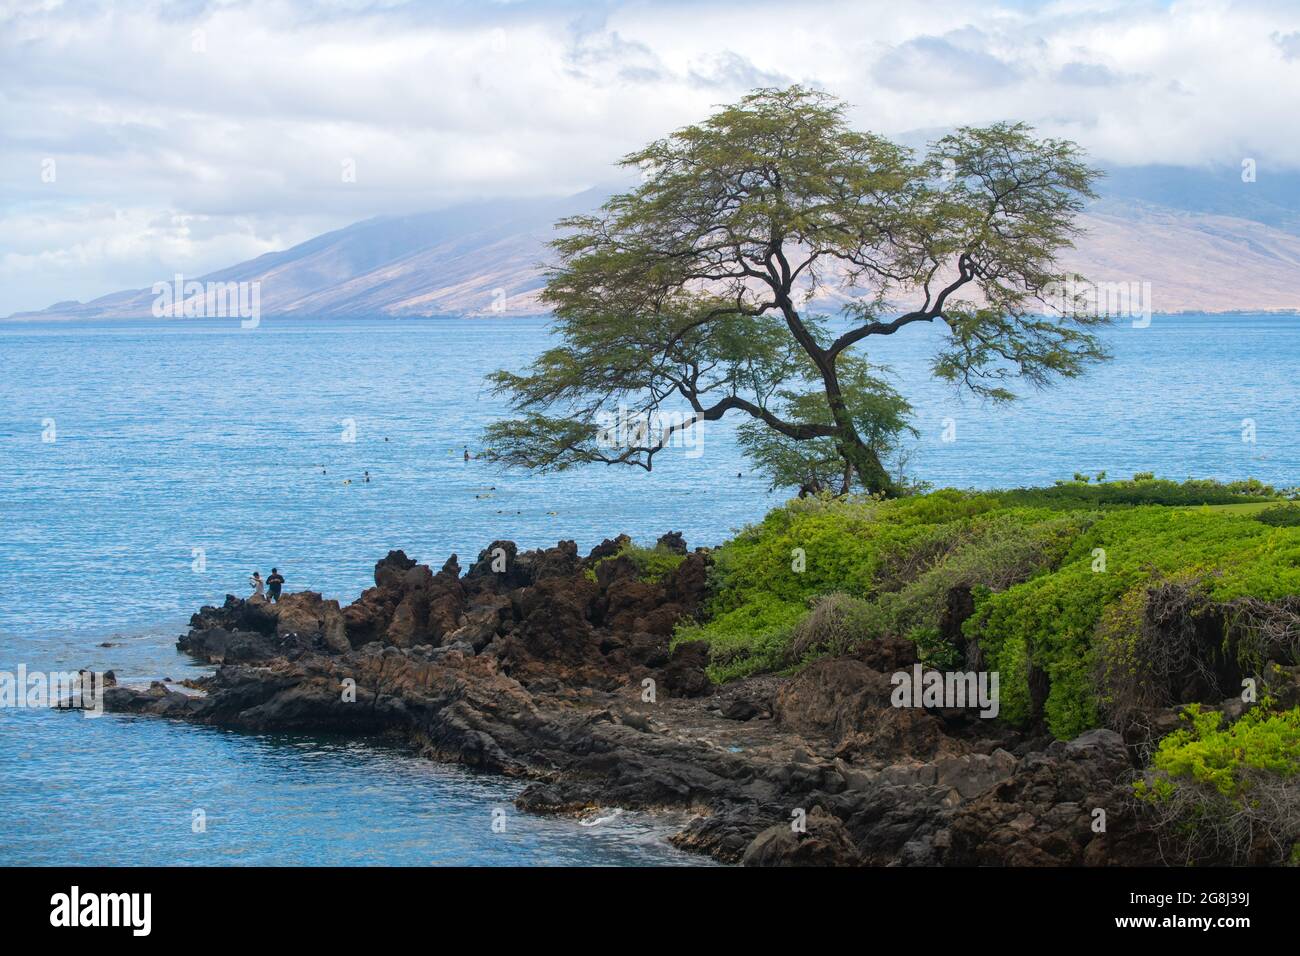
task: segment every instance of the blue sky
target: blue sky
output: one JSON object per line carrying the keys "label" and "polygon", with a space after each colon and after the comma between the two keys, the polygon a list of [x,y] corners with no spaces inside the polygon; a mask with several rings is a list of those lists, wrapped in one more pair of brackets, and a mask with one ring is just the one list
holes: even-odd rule
{"label": "blue sky", "polygon": [[0,314],[152,283],[180,271],[192,275],[289,245],[369,215],[415,211],[486,197],[571,193],[610,179],[618,156],[758,86],[800,82],[829,90],[852,103],[854,124],[895,136],[1010,117],[1079,141],[1101,162],[1235,165],[1250,156],[1268,169],[1300,169],[1300,4],[1270,0],[1247,2],[872,2],[510,3],[215,2],[103,4],[0,0]]}

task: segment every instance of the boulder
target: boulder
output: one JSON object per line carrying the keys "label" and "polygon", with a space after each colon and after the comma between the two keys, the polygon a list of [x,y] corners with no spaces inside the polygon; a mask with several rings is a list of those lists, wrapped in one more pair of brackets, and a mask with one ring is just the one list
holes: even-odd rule
{"label": "boulder", "polygon": [[660,537],[656,543],[656,547],[678,554],[685,555],[688,551],[687,545],[681,532],[677,531],[669,531]]}
{"label": "boulder", "polygon": [[264,600],[244,599],[228,594],[221,607],[205,606],[190,618],[190,629],[201,630],[219,628],[231,631],[244,631],[265,634],[275,634],[277,627],[277,616],[273,605]]}
{"label": "boulder", "polygon": [[746,866],[856,866],[862,863],[861,856],[841,821],[817,807],[807,814],[804,832],[797,832],[790,823],[777,824],[762,831],[746,849],[741,862]]}
{"label": "boulder", "polygon": [[713,692],[714,686],[706,671],[710,658],[710,649],[707,642],[693,641],[677,645],[673,650],[668,663],[663,672],[663,685],[671,696],[691,698],[704,696]]}
{"label": "boulder", "polygon": [[[1112,730],[1092,730],[1069,742],[1054,741],[1044,752],[1032,752],[1020,760],[1011,775],[962,807],[954,814],[949,833],[949,845],[943,862],[956,865],[1073,866],[1121,862],[1129,865],[1154,864],[1160,862],[1151,834],[1141,832],[1138,807],[1132,796],[1132,782],[1136,773],[1123,739]],[[1096,830],[1097,811],[1105,812],[1105,831]],[[962,773],[954,776],[954,783],[961,782]]]}
{"label": "boulder", "polygon": [[416,565],[415,560],[410,558],[401,550],[390,550],[387,556],[375,564],[374,577],[376,586],[382,590],[400,590],[402,582],[407,572]]}

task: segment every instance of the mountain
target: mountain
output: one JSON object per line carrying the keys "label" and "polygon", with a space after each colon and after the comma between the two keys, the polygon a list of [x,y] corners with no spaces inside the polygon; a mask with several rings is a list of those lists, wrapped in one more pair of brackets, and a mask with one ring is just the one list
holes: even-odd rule
{"label": "mountain", "polygon": [[[417,214],[374,218],[197,278],[202,282],[258,282],[263,316],[392,316],[532,314],[544,311],[537,301],[556,219],[597,208],[611,190],[594,189],[563,199],[500,200]],[[1080,218],[1085,234],[1061,259],[1066,268],[1102,282],[1150,282],[1154,311],[1259,311],[1300,309],[1300,176],[1279,175],[1244,184],[1237,169],[1200,171],[1169,167],[1131,167],[1108,170],[1100,198]],[[156,297],[151,288],[113,293],[86,303],[62,302],[39,312],[18,313],[18,319],[113,319],[150,317]]]}
{"label": "mountain", "polygon": [[[524,314],[540,312],[535,296],[543,284],[544,262],[557,219],[597,208],[611,190],[595,189],[562,199],[502,200],[471,204],[434,212],[372,218],[322,235],[295,246],[198,277],[184,277],[205,283],[260,282],[260,308],[265,316],[422,315]],[[63,302],[39,312],[18,313],[10,318],[73,319],[150,318],[157,295],[148,288],[117,292],[85,303]],[[171,275],[160,279],[171,284]]]}
{"label": "mountain", "polygon": [[1096,204],[1082,218],[1086,234],[1060,260],[1066,268],[1100,281],[1150,281],[1152,310],[1156,312],[1210,312],[1300,310],[1300,233],[1229,215],[1182,211],[1139,201],[1110,199]]}

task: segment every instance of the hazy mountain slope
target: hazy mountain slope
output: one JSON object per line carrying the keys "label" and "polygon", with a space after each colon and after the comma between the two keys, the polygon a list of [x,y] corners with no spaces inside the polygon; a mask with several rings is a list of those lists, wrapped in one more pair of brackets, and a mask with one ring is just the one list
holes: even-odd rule
{"label": "hazy mountain slope", "polygon": [[1109,200],[1150,204],[1188,212],[1234,217],[1260,222],[1300,236],[1300,173],[1275,171],[1269,162],[1261,162],[1255,170],[1255,181],[1246,182],[1242,180],[1243,170],[1238,166],[1225,166],[1209,169],[1156,165],[1106,168],[1099,190]]}
{"label": "hazy mountain slope", "polygon": [[[595,208],[609,191],[595,189],[560,200],[493,201],[407,216],[375,218],[198,278],[203,282],[259,281],[263,315],[467,315],[536,313],[555,219]],[[1103,282],[1150,282],[1155,311],[1300,309],[1300,190],[1290,191],[1300,178],[1246,184],[1226,173],[1146,167],[1134,170],[1111,170],[1101,186],[1107,197],[1091,205],[1081,220],[1087,234],[1061,260],[1068,269]],[[15,317],[104,319],[149,317],[155,297],[149,288],[116,293],[85,303],[64,303]]]}
{"label": "hazy mountain slope", "polygon": [[1222,215],[1183,212],[1146,204],[1110,200],[1097,205],[1082,218],[1086,234],[1061,259],[1063,265],[1099,282],[1150,282],[1153,311],[1215,311],[1300,309],[1300,236],[1254,221]]}
{"label": "hazy mountain slope", "polygon": [[[185,276],[203,282],[260,282],[260,299],[263,315],[410,314],[467,314],[493,311],[495,290],[502,289],[507,312],[536,311],[533,294],[542,285],[541,266],[556,219],[597,207],[608,190],[593,190],[570,197],[477,203],[434,212],[370,219],[317,237],[281,252],[271,253],[201,276]],[[137,318],[150,316],[155,296],[149,288],[114,293],[85,303],[63,302],[41,312],[19,314],[14,318]],[[158,280],[172,282],[170,274]]]}

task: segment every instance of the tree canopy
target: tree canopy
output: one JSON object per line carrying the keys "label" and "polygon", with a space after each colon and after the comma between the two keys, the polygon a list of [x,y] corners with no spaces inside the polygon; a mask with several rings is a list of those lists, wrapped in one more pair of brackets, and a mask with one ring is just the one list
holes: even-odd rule
{"label": "tree canopy", "polygon": [[[597,214],[562,219],[543,301],[553,310],[559,341],[522,374],[501,370],[490,378],[519,415],[487,428],[488,458],[545,472],[598,461],[652,468],[654,458],[680,432],[732,414],[745,418],[741,445],[779,484],[860,486],[877,493],[897,488],[883,460],[906,429],[910,407],[859,351],[864,344],[919,322],[943,322],[944,334],[930,366],[934,375],[986,399],[1010,401],[1015,378],[1039,386],[1080,373],[1107,354],[1089,328],[1105,317],[1086,313],[1052,314],[1053,290],[1068,281],[1056,261],[1077,232],[1075,219],[1097,176],[1072,142],[1038,138],[1022,123],[962,128],[939,139],[922,155],[881,136],[848,128],[845,105],[824,93],[797,86],[759,91],[622,159],[622,165],[643,170],[640,185],[607,201]],[[621,413],[649,426],[615,434],[608,422]],[[836,322],[809,307],[827,301],[842,303]]]}

